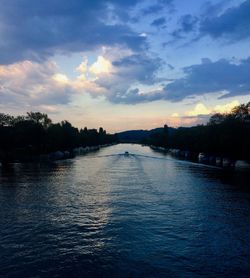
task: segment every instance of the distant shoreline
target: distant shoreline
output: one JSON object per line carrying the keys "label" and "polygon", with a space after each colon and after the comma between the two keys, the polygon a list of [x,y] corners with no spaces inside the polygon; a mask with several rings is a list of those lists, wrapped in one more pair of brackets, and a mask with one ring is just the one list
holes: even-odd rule
{"label": "distant shoreline", "polygon": [[26,154],[21,157],[15,157],[14,152],[8,154],[12,157],[12,159],[0,160],[0,163],[4,164],[5,163],[20,163],[41,162],[51,162],[55,161],[60,160],[70,159],[80,155],[84,155],[88,153],[100,150],[102,148],[108,147],[116,144],[118,143],[114,143],[112,144],[108,144],[92,146],[81,147],[77,147],[70,150],[60,150],[46,154],[42,154],[30,155]]}

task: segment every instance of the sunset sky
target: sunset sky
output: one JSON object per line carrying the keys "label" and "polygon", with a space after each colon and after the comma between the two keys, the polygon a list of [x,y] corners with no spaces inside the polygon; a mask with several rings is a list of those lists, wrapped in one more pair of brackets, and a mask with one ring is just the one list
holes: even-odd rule
{"label": "sunset sky", "polygon": [[94,128],[102,126],[110,132],[132,129],[149,129],[162,126],[166,123],[171,126],[188,126],[206,122],[211,113],[229,111],[233,106],[250,101],[250,1],[231,0],[213,0],[209,1],[199,0],[152,0],[148,1],[130,0],[42,0],[0,0],[0,113],[23,114],[29,111],[39,111],[47,113],[55,122],[66,119],[76,126]]}

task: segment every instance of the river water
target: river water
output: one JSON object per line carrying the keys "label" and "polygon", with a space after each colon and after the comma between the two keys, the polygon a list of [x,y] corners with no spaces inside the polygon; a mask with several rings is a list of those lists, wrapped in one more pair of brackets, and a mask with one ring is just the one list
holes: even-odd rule
{"label": "river water", "polygon": [[[249,178],[246,174],[235,172],[226,172],[220,169],[178,160],[138,145],[120,144],[70,160],[59,161],[51,164],[16,164],[0,168],[0,277],[182,277],[249,277],[250,269],[250,201]],[[126,151],[135,155],[119,155]]]}

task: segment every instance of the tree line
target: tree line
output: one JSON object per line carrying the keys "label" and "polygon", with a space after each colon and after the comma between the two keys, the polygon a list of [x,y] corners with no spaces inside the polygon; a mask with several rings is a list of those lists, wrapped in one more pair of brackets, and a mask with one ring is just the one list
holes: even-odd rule
{"label": "tree line", "polygon": [[214,155],[231,157],[233,159],[244,159],[250,161],[250,102],[237,106],[229,113],[217,113],[211,116],[207,124],[205,125],[200,125],[192,127],[180,127],[176,129],[169,128],[165,124],[163,131],[154,133],[152,134],[141,143],[168,148],[173,148],[183,150],[187,150],[196,153],[202,152]]}
{"label": "tree line", "polygon": [[67,121],[63,121],[59,123],[53,123],[46,113],[35,112],[28,112],[27,115],[15,116],[17,117],[8,114],[0,113],[0,160],[10,160],[30,155],[48,154],[48,153],[60,150],[62,151],[66,150],[70,151],[74,148],[79,147],[94,146],[113,143],[117,141],[116,136],[115,135],[107,134],[105,130],[100,126],[99,130],[93,129],[89,129],[86,127],[80,130]]}
{"label": "tree line", "polygon": [[[86,128],[80,129],[74,127],[69,121],[63,121],[59,123],[53,123],[46,113],[35,112],[28,112],[27,115],[16,116],[12,116],[8,114],[0,113],[0,161],[7,160],[13,160],[20,157],[43,154],[47,154],[59,150],[64,151],[79,147],[94,146],[113,143],[117,143],[118,139],[116,135],[107,134],[105,130],[100,126],[99,130]],[[250,101],[246,104],[242,104],[233,108],[231,112],[226,114],[218,113],[212,115],[206,125],[200,125],[192,127],[180,127],[176,129],[170,128],[166,125],[162,129],[158,129],[142,140],[141,143],[160,147],[178,149],[192,152],[196,154],[200,152],[218,156],[227,156],[233,159],[244,159],[250,161]]]}

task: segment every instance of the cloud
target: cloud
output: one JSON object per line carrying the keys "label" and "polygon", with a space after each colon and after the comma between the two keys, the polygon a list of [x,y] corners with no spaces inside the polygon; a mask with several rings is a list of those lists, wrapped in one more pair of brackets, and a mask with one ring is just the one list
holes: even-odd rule
{"label": "cloud", "polygon": [[68,78],[64,75],[58,72],[57,66],[52,62],[46,62],[42,64],[28,61],[24,61],[16,64],[5,66],[0,66],[0,103],[7,105],[16,105],[17,107],[31,105],[35,106],[38,105],[55,105],[66,104],[70,102],[72,91]]}
{"label": "cloud", "polygon": [[150,24],[155,27],[160,27],[166,24],[166,19],[163,17],[161,17],[156,19]]}
{"label": "cloud", "polygon": [[83,74],[85,80],[85,73],[87,72],[88,68],[88,59],[86,58],[84,58],[80,65],[75,69],[75,70],[81,74],[81,77]]}
{"label": "cloud", "polygon": [[[126,53],[121,57],[117,57],[113,52],[111,56],[107,55],[102,58],[102,68],[105,64],[106,69],[101,71],[93,71],[93,67],[100,63],[100,58],[98,58],[96,62],[89,66],[85,74],[88,76],[88,80],[90,86],[87,89],[85,83],[82,87],[83,90],[95,97],[103,96],[111,102],[114,103],[123,103],[132,104],[141,102],[143,97],[136,87],[139,84],[144,84],[149,86],[158,82],[157,71],[161,68],[162,62],[160,59],[151,57],[145,54],[130,54]],[[79,80],[78,88],[81,84]],[[118,51],[117,55],[119,56],[120,52]],[[91,73],[91,76],[88,74]]]}
{"label": "cloud", "polygon": [[[27,106],[40,106],[47,107],[70,104],[75,97],[88,94],[95,98],[100,97],[106,98],[113,103],[134,103],[141,102],[143,97],[136,87],[139,84],[144,84],[148,86],[158,82],[157,73],[163,62],[160,59],[151,57],[143,53],[140,54],[121,49],[106,49],[101,55],[97,56],[96,60],[90,64],[86,56],[75,70],[79,74],[73,79],[69,79],[69,77],[62,73],[55,63],[51,61],[40,63],[28,61],[19,62],[11,65],[4,65],[0,66],[0,103],[5,103],[6,105]],[[148,100],[145,96],[143,101]]]}
{"label": "cloud", "polygon": [[178,22],[178,26],[180,26],[174,30],[171,34],[171,35],[173,38],[174,39],[169,42],[162,44],[164,45],[170,44],[174,43],[180,39],[184,39],[188,34],[192,33],[196,33],[197,29],[196,31],[199,22],[199,18],[190,14],[186,14],[186,15],[181,16]]}
{"label": "cloud", "polygon": [[53,79],[57,82],[63,84],[68,84],[69,82],[69,80],[67,76],[63,74],[59,73],[55,74],[52,76],[52,80]]}
{"label": "cloud", "polygon": [[[229,92],[229,88],[222,85],[228,84],[227,77],[230,81],[229,87],[239,88],[241,93],[245,81],[240,79],[235,75],[235,71],[242,73],[238,76],[244,77],[248,76],[250,60],[245,60],[240,64],[231,64],[223,60],[213,63],[208,60],[204,60],[202,64],[189,67],[185,69],[187,76],[182,79],[174,81],[167,86],[146,92],[136,87],[137,82],[143,83],[147,86],[157,83],[156,73],[160,66],[160,61],[147,57],[129,55],[119,60],[111,61],[106,57],[99,56],[92,65],[87,65],[86,57],[78,68],[80,74],[74,79],[69,79],[65,74],[61,73],[55,64],[50,61],[43,64],[27,61],[6,66],[0,66],[0,103],[7,105],[25,106],[29,105],[34,106],[49,107],[47,111],[55,109],[55,106],[69,104],[76,95],[83,95],[87,93],[94,97],[104,97],[113,103],[134,104],[144,102],[149,102],[163,99],[173,101],[179,101],[190,95],[201,95],[210,91],[227,90],[228,96],[237,95],[235,92]],[[229,111],[235,106],[239,104],[235,99],[233,102],[223,105],[218,105],[212,108],[208,108],[203,103],[198,103],[195,108],[187,113],[187,116],[207,115],[214,112],[224,113]],[[225,71],[226,76],[219,77],[215,69],[220,70],[220,63],[225,66],[233,67]],[[210,71],[214,72],[213,78],[209,76]],[[247,92],[250,93],[250,84],[249,80],[247,85],[249,89]],[[112,67],[112,71],[107,70],[107,65]],[[209,65],[208,70],[205,65]],[[174,87],[174,91],[170,90]],[[93,68],[97,67],[94,71]]]}
{"label": "cloud", "polygon": [[193,96],[197,96],[209,93],[224,92],[222,98],[250,94],[250,82],[249,78],[250,64],[250,58],[241,60],[239,64],[235,64],[227,60],[223,59],[213,62],[208,59],[203,59],[202,64],[194,65],[184,68],[185,77],[177,79],[170,84],[166,85],[162,93],[162,98],[172,101],[180,101],[187,97]]}
{"label": "cloud", "polygon": [[106,73],[110,73],[112,70],[112,65],[108,59],[106,59],[102,56],[98,56],[97,61],[93,63],[93,64],[89,69],[90,72],[97,75],[99,74]]}
{"label": "cloud", "polygon": [[209,36],[214,39],[219,40],[225,40],[229,42],[237,42],[244,39],[248,39],[250,36],[250,0],[247,0],[237,5],[238,6],[233,5],[233,1],[226,1],[225,0],[215,3],[208,1],[203,4],[199,15],[186,14],[180,17],[178,23],[178,27],[173,30],[170,35],[174,38],[168,42],[167,42],[162,45],[174,44],[180,40],[188,39],[188,44],[195,42],[206,36]]}
{"label": "cloud", "polygon": [[180,18],[180,27],[181,25],[180,30],[183,32],[188,33],[194,30],[194,28],[195,28],[198,21],[198,18],[195,16],[188,14],[185,15]]}
{"label": "cloud", "polygon": [[122,18],[118,18],[115,22],[113,18],[119,15],[118,11],[123,10],[123,14],[125,13],[129,14],[130,8],[140,1],[99,1],[95,0],[91,1],[83,1],[77,0],[71,1],[63,0],[59,1],[55,0],[34,1],[24,0],[21,1],[17,0],[10,1],[6,0],[1,0],[0,19],[1,17],[0,32],[1,39],[0,46],[0,64],[6,64],[15,63],[19,61],[30,60],[41,62],[57,53],[64,54],[70,52],[78,52],[82,51],[93,50],[102,46],[113,46],[118,45],[127,47],[135,51],[144,49],[146,45],[146,41],[145,37],[140,36],[124,23]]}
{"label": "cloud", "polygon": [[200,21],[200,30],[201,36],[208,35],[214,38],[223,38],[227,39],[231,41],[236,41],[248,38],[250,37],[250,0],[247,0],[238,6],[229,8],[223,13],[218,15],[212,16],[208,16]]}
{"label": "cloud", "polygon": [[217,105],[213,108],[213,112],[218,113],[228,113],[235,107],[240,105],[240,102],[237,100],[233,100],[232,102],[224,104],[225,105]]}
{"label": "cloud", "polygon": [[169,126],[176,127],[182,126],[183,127],[193,126],[199,124],[205,124],[209,120],[209,116],[207,115],[188,116],[179,116],[179,114],[178,113],[174,113],[167,119],[167,123]]}
{"label": "cloud", "polygon": [[195,105],[192,110],[187,111],[181,114],[176,112],[172,114],[170,118],[168,120],[168,124],[172,126],[188,126],[200,124],[206,124],[209,120],[212,115],[216,113],[229,113],[236,106],[240,105],[239,101],[237,100],[230,101],[232,102],[213,106],[208,106],[200,102]]}
{"label": "cloud", "polygon": [[180,116],[178,112],[177,114],[176,112],[172,114],[171,117],[176,118],[178,118]]}
{"label": "cloud", "polygon": [[201,9],[201,18],[214,17],[218,16],[224,13],[228,8],[228,7],[232,6],[232,0],[220,0],[219,2],[207,1],[202,4]]}
{"label": "cloud", "polygon": [[148,6],[142,9],[141,12],[143,16],[151,15],[156,14],[162,11],[165,7],[173,9],[173,6],[174,0],[157,0],[155,4]]}
{"label": "cloud", "polygon": [[158,71],[160,70],[163,64],[162,60],[151,56],[145,53],[134,53],[125,49],[115,48],[104,49],[103,53],[97,57],[96,61],[89,65],[85,57],[83,61],[76,69],[79,73],[77,79],[70,83],[80,93],[87,93],[96,98],[101,96],[113,103],[120,103],[133,104],[144,101],[148,101],[148,97],[140,92],[137,86],[142,86],[149,87],[162,81],[157,76]]}
{"label": "cloud", "polygon": [[151,84],[155,82],[156,82],[157,78],[156,79],[156,74],[160,67],[161,67],[162,63],[161,59],[157,58],[154,58],[149,56],[144,53],[140,54],[135,54],[128,56],[122,58],[113,62],[113,64],[116,68],[118,72],[117,75],[122,76],[126,78],[131,81],[131,80],[138,81],[145,84]]}
{"label": "cloud", "polygon": [[198,103],[194,108],[194,109],[188,112],[187,111],[187,116],[192,116],[205,115],[209,115],[211,112],[211,110],[206,107],[203,103]]}
{"label": "cloud", "polygon": [[[42,64],[28,61],[20,62],[12,65],[0,66],[0,104],[7,106],[18,107],[36,107],[46,111],[55,113],[59,106],[71,104],[76,97],[88,94],[95,98],[101,97],[106,99],[113,103],[134,104],[159,100],[179,101],[187,97],[222,90],[230,96],[237,95],[236,91],[230,89],[239,89],[240,94],[250,92],[250,83],[248,79],[248,75],[250,68],[250,59],[244,60],[237,64],[233,64],[225,60],[220,60],[214,63],[207,59],[203,59],[202,64],[194,65],[184,69],[186,76],[182,78],[175,80],[165,86],[161,85],[157,76],[157,72],[161,67],[161,60],[145,55],[133,54],[129,54],[125,51],[123,57],[117,58],[121,52],[117,51],[116,56],[111,49],[112,55],[105,54],[97,56],[96,61],[89,65],[87,58],[83,58],[83,62],[76,68],[80,75],[73,79],[69,79],[65,74],[61,73],[59,68],[52,61],[48,61]],[[199,102],[191,111],[188,111],[185,117],[198,117],[210,114],[216,112],[224,113],[230,110],[240,102],[234,101],[230,103],[213,107],[208,107]],[[248,91],[243,90],[243,88],[248,89]],[[175,114],[175,118],[179,115]],[[141,84],[145,85],[143,88]]]}
{"label": "cloud", "polygon": [[211,115],[215,113],[227,113],[231,112],[232,109],[240,104],[238,100],[234,100],[228,103],[216,105],[213,107],[208,107],[204,104],[200,102],[201,103],[197,103],[193,109],[187,112],[186,111],[186,116],[196,117],[197,116],[207,115]]}
{"label": "cloud", "polygon": [[143,15],[148,15],[155,14],[161,11],[162,11],[163,7],[163,6],[159,4],[155,4],[143,9],[142,12]]}
{"label": "cloud", "polygon": [[[115,93],[110,96],[110,101],[132,104],[130,103],[149,102],[159,100],[167,100],[173,102],[178,102],[183,100],[186,98],[192,98],[203,95],[219,93],[219,98],[224,98],[237,96],[250,95],[250,81],[249,77],[250,67],[250,58],[241,60],[237,64],[227,60],[223,59],[213,62],[207,58],[203,58],[201,64],[198,64],[183,68],[184,75],[182,78],[176,79],[165,85],[157,89],[153,89],[146,93],[138,88],[130,90],[125,86],[123,91],[118,91],[121,93]],[[152,60],[149,67],[144,66],[143,61],[139,67],[127,69],[130,62],[131,57],[123,60],[122,65],[123,63],[127,72],[121,70],[118,74],[124,74],[124,76],[130,78],[127,80],[133,80],[133,76],[136,76],[137,80],[147,83],[156,84],[158,79],[154,76],[159,65],[152,66]]]}
{"label": "cloud", "polygon": [[162,62],[160,59],[151,57],[144,53],[142,54],[135,54],[127,55],[119,59],[115,59],[112,63],[113,67],[113,72],[107,76],[102,76],[96,80],[96,84],[105,89],[107,93],[105,95],[110,102],[117,103],[133,104],[138,103],[143,101],[147,101],[147,96],[141,93],[137,86],[143,84],[146,86],[150,86],[159,82],[160,81],[157,75],[158,70],[162,67]]}

